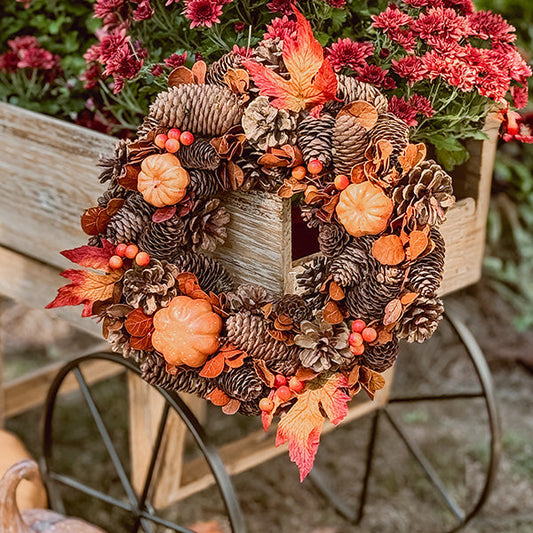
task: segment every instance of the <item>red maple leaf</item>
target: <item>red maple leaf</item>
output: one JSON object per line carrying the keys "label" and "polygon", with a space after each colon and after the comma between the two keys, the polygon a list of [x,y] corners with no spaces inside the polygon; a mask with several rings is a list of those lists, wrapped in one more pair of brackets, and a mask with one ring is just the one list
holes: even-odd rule
{"label": "red maple leaf", "polygon": [[255,83],[260,88],[260,94],[273,97],[272,105],[280,109],[289,109],[297,112],[303,109],[314,108],[312,113],[318,112],[323,104],[328,101],[336,98],[337,80],[334,72],[328,60],[324,58],[323,48],[314,36],[309,22],[299,11],[295,9],[297,20],[297,35],[295,39],[288,37],[283,41],[283,61],[290,75],[289,81],[259,63],[252,60],[246,60],[242,63],[250,73]]}

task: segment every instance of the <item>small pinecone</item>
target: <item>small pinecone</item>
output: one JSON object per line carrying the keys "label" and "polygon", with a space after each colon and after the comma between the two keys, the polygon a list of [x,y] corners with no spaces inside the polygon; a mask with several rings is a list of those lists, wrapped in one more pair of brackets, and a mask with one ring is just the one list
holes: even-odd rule
{"label": "small pinecone", "polygon": [[263,383],[257,375],[252,364],[245,364],[240,367],[221,374],[217,379],[217,385],[220,389],[231,397],[246,402],[251,401],[261,396],[264,387]]}
{"label": "small pinecone", "polygon": [[187,230],[184,220],[175,214],[173,217],[165,221],[157,223],[152,221],[140,237],[138,244],[140,249],[147,252],[151,258],[170,261],[174,256],[177,250],[187,242]]}
{"label": "small pinecone", "polygon": [[148,267],[135,267],[129,270],[124,274],[123,281],[123,295],[127,304],[136,307],[141,307],[145,313],[151,315],[157,311],[160,307],[166,307],[177,294],[177,290],[175,284],[178,270],[175,266],[164,261],[160,261],[152,259]]}
{"label": "small pinecone", "polygon": [[375,146],[379,140],[387,140],[393,145],[393,151],[390,159],[393,164],[396,164],[397,157],[405,150],[409,142],[409,128],[406,123],[391,113],[386,112],[379,115],[378,119],[374,127],[368,131],[365,137],[367,145]]}
{"label": "small pinecone", "polygon": [[142,124],[141,124],[136,133],[137,138],[141,138],[145,136],[153,130],[156,129],[159,125],[158,121],[152,117],[146,116],[143,120]]}
{"label": "small pinecone", "polygon": [[259,406],[259,398],[254,401],[246,402],[242,402],[238,412],[242,415],[247,416],[259,416],[262,412]]}
{"label": "small pinecone", "polygon": [[106,237],[114,244],[136,242],[141,234],[151,223],[152,216],[155,210],[151,205],[146,202],[140,194],[133,194],[127,198],[123,206],[111,219],[106,229]]}
{"label": "small pinecone", "polygon": [[308,304],[301,296],[292,294],[286,294],[275,302],[273,309],[277,315],[284,315],[290,318],[294,324],[298,325],[304,320],[309,320],[311,317],[311,310]]}
{"label": "small pinecone", "polygon": [[318,242],[320,247],[320,251],[327,257],[335,257],[341,254],[344,250],[346,246],[350,241],[350,236],[342,226],[334,222],[321,224],[319,227],[319,231]]}
{"label": "small pinecone", "polygon": [[402,319],[398,334],[398,338],[404,338],[411,343],[415,341],[421,343],[428,339],[435,332],[444,312],[444,307],[442,301],[438,298],[434,297],[428,298],[419,296],[412,306],[408,308]]}
{"label": "small pinecone", "polygon": [[320,292],[320,288],[326,280],[329,274],[329,260],[325,257],[315,257],[311,262],[306,263],[303,267],[303,272],[296,274],[298,292],[307,303],[311,310],[316,310],[323,307],[326,299],[326,295]]}
{"label": "small pinecone", "polygon": [[351,353],[348,340],[350,332],[344,323],[334,326],[320,319],[316,322],[305,321],[300,325],[302,333],[295,337],[295,343],[302,348],[299,353],[299,357],[302,365],[317,372],[323,372],[329,370],[335,370],[349,365],[353,360],[355,356]]}
{"label": "small pinecone", "polygon": [[438,290],[442,279],[444,266],[445,252],[445,243],[439,231],[433,228],[430,234],[435,246],[431,253],[419,259],[411,266],[408,277],[407,286],[410,290],[418,293],[422,296],[434,296]]}
{"label": "small pinecone", "polygon": [[127,163],[127,147],[130,141],[121,139],[116,143],[114,153],[111,158],[104,158],[100,160],[99,164],[103,169],[99,177],[99,181],[103,183],[117,178],[121,171],[123,166]]}
{"label": "small pinecone", "polygon": [[197,139],[190,146],[182,145],[177,155],[183,167],[187,169],[202,169],[213,170],[219,167],[221,161],[220,157],[215,149],[207,139]]}
{"label": "small pinecone", "polygon": [[214,259],[210,257],[183,250],[179,250],[170,261],[178,268],[179,272],[191,272],[196,276],[201,287],[206,292],[214,291],[217,294],[229,291],[233,288],[235,283],[230,275],[222,265]]}
{"label": "small pinecone", "polygon": [[272,302],[272,298],[266,289],[262,286],[250,283],[241,285],[233,292],[226,293],[225,308],[230,312],[236,313],[242,311],[248,311],[254,314],[262,314],[261,308]]}
{"label": "small pinecone", "polygon": [[338,81],[337,97],[344,101],[347,104],[359,100],[363,100],[374,105],[379,113],[387,112],[388,106],[388,99],[376,88],[369,84],[361,82],[352,77],[340,74],[336,76]]}
{"label": "small pinecone", "polygon": [[274,168],[270,168],[259,165],[258,160],[265,153],[257,150],[251,150],[245,146],[245,152],[235,163],[240,167],[244,174],[245,180],[241,190],[247,190],[256,189],[267,192],[276,192],[281,186],[286,178],[290,175],[291,169],[282,167]]}
{"label": "small pinecone", "polygon": [[227,339],[238,348],[244,351],[254,359],[261,359],[265,361],[270,369],[274,372],[281,373],[286,375],[293,374],[299,366],[298,347],[294,346],[289,346],[283,342],[274,339],[268,332],[268,323],[265,319],[247,312],[241,312],[229,316],[226,321]]}
{"label": "small pinecone", "polygon": [[110,182],[110,186],[98,197],[97,202],[98,206],[105,207],[107,206],[110,200],[118,198],[126,199],[132,196],[136,195],[133,191],[125,188],[117,183],[113,186]]}
{"label": "small pinecone", "polygon": [[220,205],[221,201],[217,198],[213,198],[199,204],[201,208],[193,212],[184,219],[185,223],[185,230],[192,245],[193,252],[213,252],[220,245],[224,243],[227,237],[227,231],[226,226],[230,220],[230,216],[226,208]]}
{"label": "small pinecone", "polygon": [[149,356],[149,352],[133,349],[129,343],[130,336],[124,328],[122,328],[112,331],[110,331],[106,340],[111,346],[112,351],[122,354],[124,358],[133,360],[138,363],[144,360]]}
{"label": "small pinecone", "polygon": [[300,207],[300,214],[302,219],[310,229],[317,228],[321,225],[321,220],[317,217],[317,213],[321,207],[313,204],[307,204],[303,203]]}
{"label": "small pinecone", "polygon": [[426,224],[437,225],[444,222],[447,209],[452,206],[455,200],[453,194],[452,179],[433,159],[421,163],[409,172],[406,183],[399,184],[393,191],[392,198],[396,205],[396,211],[399,216],[404,215],[411,205],[414,209],[414,217],[417,223],[422,226]]}
{"label": "small pinecone", "polygon": [[242,117],[242,127],[248,142],[254,147],[264,151],[271,147],[281,146],[287,144],[294,144],[296,137],[295,133],[297,122],[297,115],[285,109],[278,109],[270,104],[269,98],[265,96],[259,96],[248,105]]}
{"label": "small pinecone", "polygon": [[334,168],[337,173],[349,175],[353,166],[363,161],[365,151],[368,145],[368,140],[365,129],[358,121],[356,117],[348,114],[338,116],[335,120],[335,125],[333,130],[332,141],[334,156]]}
{"label": "small pinecone", "polygon": [[212,197],[220,191],[220,185],[215,172],[209,170],[199,169],[188,170],[190,181],[187,189],[194,192],[196,198],[205,198]]}
{"label": "small pinecone", "polygon": [[304,161],[307,165],[311,159],[317,159],[321,161],[324,166],[328,166],[332,160],[332,145],[333,129],[335,125],[335,118],[331,115],[323,112],[318,119],[309,114],[298,124],[297,133],[297,139],[298,145],[302,152]]}
{"label": "small pinecone", "polygon": [[184,370],[176,375],[169,374],[166,369],[166,362],[164,358],[156,353],[151,353],[140,366],[142,378],[150,384],[168,390],[179,392],[184,392],[196,395],[200,397],[204,397],[215,387],[212,381],[199,375],[195,370]]}
{"label": "small pinecone", "polygon": [[233,52],[230,52],[225,54],[218,60],[208,66],[205,81],[208,84],[217,84],[225,87],[227,86],[224,81],[224,76],[229,70],[234,69],[242,68],[242,60],[240,55]]}
{"label": "small pinecone", "polygon": [[398,355],[398,342],[396,338],[393,338],[392,340],[386,343],[372,346],[367,346],[360,360],[360,364],[375,371],[380,373],[385,371],[393,365]]}
{"label": "small pinecone", "polygon": [[160,126],[170,128],[175,127],[190,131],[196,134],[214,136],[221,135],[233,126],[240,123],[245,108],[237,96],[228,89],[215,85],[182,84],[171,88],[167,91],[160,93],[150,108],[149,116],[157,120]]}
{"label": "small pinecone", "polygon": [[370,259],[369,252],[360,246],[361,239],[355,239],[348,245],[344,249],[341,254],[335,257],[332,261],[330,269],[330,273],[334,281],[342,287],[347,287],[357,285],[363,281],[366,276],[370,273],[370,267],[369,263]]}
{"label": "small pinecone", "polygon": [[283,41],[278,37],[264,40],[254,49],[254,60],[281,75],[288,74],[283,59]]}

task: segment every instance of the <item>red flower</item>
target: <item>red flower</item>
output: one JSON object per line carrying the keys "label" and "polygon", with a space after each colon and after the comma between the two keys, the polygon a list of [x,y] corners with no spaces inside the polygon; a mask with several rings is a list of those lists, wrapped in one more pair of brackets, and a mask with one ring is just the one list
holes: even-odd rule
{"label": "red flower", "polygon": [[234,25],[234,31],[237,33],[241,33],[244,31],[245,27],[245,23],[243,22],[236,22]]}
{"label": "red flower", "polygon": [[394,41],[404,48],[406,52],[411,53],[415,51],[416,40],[413,32],[409,30],[405,29],[398,29],[398,30],[389,31],[388,35],[391,40]]}
{"label": "red flower", "polygon": [[412,127],[416,126],[418,122],[415,117],[416,117],[416,112],[410,105],[403,97],[399,98],[394,95],[389,101],[388,107],[388,111],[396,116],[405,122],[408,126]]}
{"label": "red flower", "polygon": [[472,34],[476,37],[486,40],[490,39],[507,43],[511,43],[515,41],[516,35],[514,34],[515,28],[507,23],[499,14],[494,14],[490,11],[479,11],[467,16],[472,30]]}
{"label": "red flower", "polygon": [[443,41],[458,41],[462,38],[467,37],[471,33],[468,21],[465,17],[458,15],[456,11],[450,8],[437,7],[428,9],[426,13],[421,13],[418,19],[414,21],[411,27],[418,35],[422,39],[430,46],[442,46]]}
{"label": "red flower", "polygon": [[218,3],[212,0],[186,0],[184,14],[191,22],[190,27],[192,28],[200,26],[211,28],[213,24],[221,23],[219,18],[222,14],[222,6]]}
{"label": "red flower", "polygon": [[411,97],[409,101],[409,105],[414,109],[417,114],[421,114],[427,117],[432,117],[435,111],[432,106],[431,102],[425,97],[421,95],[416,94]]}
{"label": "red flower", "polygon": [[18,63],[19,59],[18,55],[12,51],[8,51],[0,56],[0,71],[7,73],[11,73],[16,71],[18,67]]}
{"label": "red flower", "polygon": [[110,17],[113,18],[117,12],[119,12],[124,5],[124,0],[96,0],[94,8],[94,16],[97,18],[104,19],[104,23],[107,24],[110,22]]}
{"label": "red flower", "polygon": [[267,4],[267,8],[272,12],[276,13],[280,13],[284,15],[289,15],[294,14],[295,0],[272,0]]}
{"label": "red flower", "polygon": [[39,48],[40,44],[38,40],[33,36],[20,36],[8,41],[8,45],[14,52],[18,52],[25,49],[34,48]]}
{"label": "red flower", "polygon": [[150,19],[153,17],[154,11],[150,3],[150,0],[141,0],[138,5],[138,6],[133,12],[133,19],[136,21],[142,21]]}
{"label": "red flower", "polygon": [[439,7],[443,5],[443,4],[442,0],[404,0],[405,3],[410,6],[415,8],[430,7],[428,6],[435,7]]}
{"label": "red flower", "polygon": [[513,100],[513,105],[518,109],[522,109],[527,105],[528,101],[528,87],[529,86],[525,85],[521,87],[517,86],[513,86],[511,89],[511,93]]}
{"label": "red flower", "polygon": [[400,27],[411,24],[413,20],[409,15],[401,11],[393,4],[392,4],[387,7],[387,9],[378,15],[374,15],[371,17],[373,21],[372,25],[376,28],[382,29],[385,33],[394,32],[400,29]]}
{"label": "red flower", "polygon": [[363,66],[366,58],[373,54],[374,48],[372,42],[355,42],[348,38],[342,39],[339,38],[337,42],[332,44],[326,51],[327,57],[331,65],[336,72],[340,71],[343,67],[348,67],[355,71],[359,67]]}
{"label": "red flower", "polygon": [[277,17],[272,20],[270,25],[267,25],[267,30],[263,36],[263,41],[270,39],[274,39],[279,38],[280,40],[284,40],[288,37],[292,39],[296,39],[297,33],[297,24],[295,20],[291,20],[286,16],[281,17]]}
{"label": "red flower", "polygon": [[530,125],[526,122],[522,116],[517,112],[509,110],[503,114],[503,127],[504,129],[503,140],[507,142],[515,140],[526,143],[533,143],[533,137]]}
{"label": "red flower", "polygon": [[343,8],[346,4],[346,0],[325,0],[328,4],[335,8]]}
{"label": "red flower", "polygon": [[471,15],[474,11],[474,6],[471,0],[443,0],[443,7],[450,8],[454,9],[463,15]]}
{"label": "red flower", "polygon": [[31,68],[49,70],[59,66],[60,59],[58,55],[54,56],[51,52],[42,48],[27,48],[19,51],[19,59],[18,68]]}
{"label": "red flower", "polygon": [[377,86],[381,86],[385,79],[386,75],[388,71],[383,69],[376,65],[371,65],[365,64],[365,65],[356,69],[358,75],[357,79],[362,82],[371,84]]}
{"label": "red flower", "polygon": [[80,76],[80,80],[84,81],[84,87],[87,89],[93,89],[98,85],[98,81],[101,77],[101,71],[100,66],[96,64],[92,64],[92,65],[88,67],[86,71]]}
{"label": "red flower", "polygon": [[151,70],[151,73],[154,77],[158,77],[163,74],[164,70],[162,65],[161,64],[157,64],[153,66]]}
{"label": "red flower", "polygon": [[468,92],[472,90],[478,79],[478,69],[473,67],[457,56],[444,56],[436,52],[428,52],[422,58],[423,64],[428,73],[428,79],[434,79],[440,76],[449,84],[457,87],[463,91]]}
{"label": "red flower", "polygon": [[245,47],[239,47],[239,46],[235,44],[232,49],[232,52],[238,55],[242,58],[244,59],[249,58],[253,56],[253,51],[251,48]]}
{"label": "red flower", "polygon": [[186,61],[187,57],[187,52],[182,53],[184,54],[176,54],[178,53],[173,54],[164,60],[165,65],[175,68],[184,65]]}
{"label": "red flower", "polygon": [[392,60],[392,69],[401,77],[406,79],[408,84],[411,85],[425,78],[428,73],[421,58],[415,55],[410,55],[397,60]]}

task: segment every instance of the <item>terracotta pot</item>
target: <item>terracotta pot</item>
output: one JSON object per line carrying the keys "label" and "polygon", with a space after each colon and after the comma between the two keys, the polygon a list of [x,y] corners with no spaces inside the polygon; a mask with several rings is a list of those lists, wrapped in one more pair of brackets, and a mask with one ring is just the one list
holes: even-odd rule
{"label": "terracotta pot", "polygon": [[22,480],[32,481],[40,478],[39,468],[36,462],[27,459],[17,463],[7,470],[0,482],[0,532],[5,533],[104,533],[101,529],[79,519],[69,518],[45,509],[35,509],[20,511],[17,505],[15,495],[17,487]]}

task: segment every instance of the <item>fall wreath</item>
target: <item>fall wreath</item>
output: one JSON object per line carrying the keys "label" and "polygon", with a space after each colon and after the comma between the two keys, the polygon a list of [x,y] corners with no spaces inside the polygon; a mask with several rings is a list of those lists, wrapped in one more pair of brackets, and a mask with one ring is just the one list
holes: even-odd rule
{"label": "fall wreath", "polygon": [[[395,363],[399,339],[422,342],[434,333],[444,308],[437,294],[443,271],[444,242],[437,228],[453,201],[451,178],[433,160],[427,160],[424,144],[409,144],[409,126],[387,111],[388,101],[375,87],[334,73],[306,19],[297,11],[294,29],[283,38],[265,38],[254,50],[235,50],[209,66],[198,60],[191,69],[179,67],[168,76],[169,89],[158,95],[134,140],[119,140],[113,158],[104,162],[100,180],[108,184],[106,192],[81,217],[82,228],[90,237],[89,245],[63,252],[68,259],[91,270],[67,270],[62,275],[71,281],[48,307],[84,304],[83,315],[102,319],[103,334],[115,350],[137,361],[147,382],[167,389],[192,393],[210,400],[228,414],[262,415],[265,430],[278,414],[277,443],[289,442],[291,459],[299,465],[302,479],[309,472],[318,446],[320,431],[326,416],[336,425],[347,413],[347,402],[363,388],[371,397],[385,384],[381,373]],[[236,284],[225,268],[210,255],[225,239],[229,215],[223,204],[226,190],[271,191],[300,205],[302,219],[317,230],[321,255],[306,263],[297,278],[297,294],[271,295],[260,285]]]}

